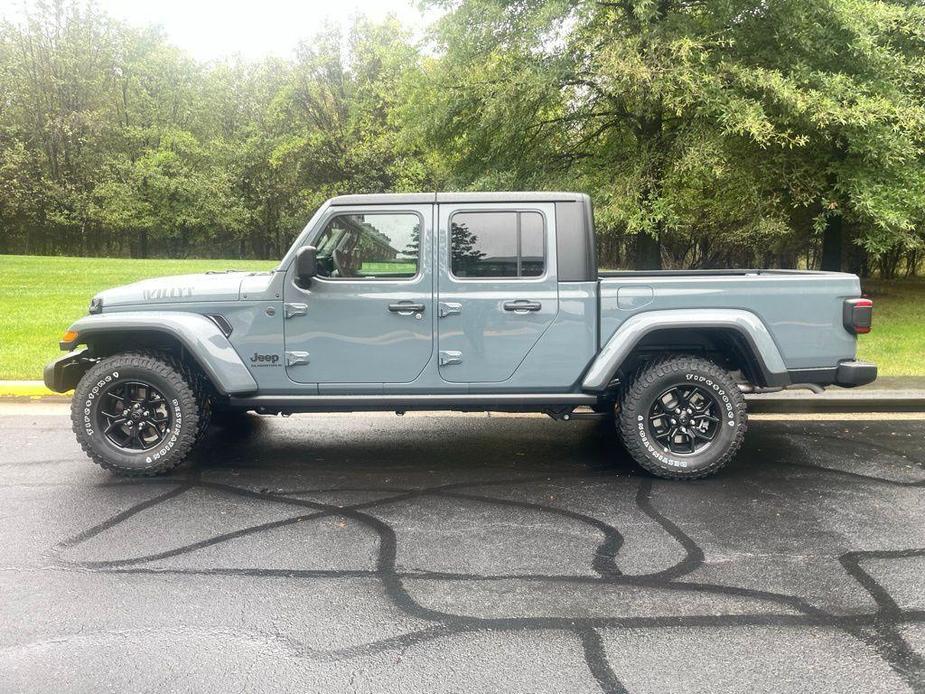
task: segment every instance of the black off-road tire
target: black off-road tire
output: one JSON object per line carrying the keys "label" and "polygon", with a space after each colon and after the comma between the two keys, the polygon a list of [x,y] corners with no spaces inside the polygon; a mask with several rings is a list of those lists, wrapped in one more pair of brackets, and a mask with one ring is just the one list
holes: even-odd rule
{"label": "black off-road tire", "polygon": [[174,359],[168,355],[152,354],[153,358],[166,357],[166,361],[179,371],[190,386],[196,398],[199,416],[196,434],[197,443],[205,434],[210,425],[214,411],[213,398],[213,388],[207,379],[203,376],[201,371],[190,364]]}
{"label": "black off-road tire", "polygon": [[[713,362],[699,357],[683,355],[668,355],[649,362],[638,371],[622,393],[617,414],[617,428],[624,445],[631,456],[641,467],[656,476],[668,479],[685,480],[704,478],[716,473],[734,457],[741,445],[747,426],[747,416],[745,400],[737,384],[725,370]],[[703,451],[683,455],[672,452],[654,438],[653,431],[649,424],[651,412],[657,398],[675,386],[696,386],[712,395],[721,414],[715,437]]]}
{"label": "black off-road tire", "polygon": [[[76,387],[71,406],[72,426],[81,447],[92,460],[103,468],[125,476],[152,476],[166,473],[183,463],[202,432],[200,426],[205,395],[198,388],[187,368],[166,354],[139,352],[127,352],[102,359],[85,373]],[[149,384],[162,393],[171,416],[171,422],[164,439],[152,449],[132,451],[116,446],[103,433],[98,425],[101,400],[100,395],[115,384],[128,381],[137,381]]]}

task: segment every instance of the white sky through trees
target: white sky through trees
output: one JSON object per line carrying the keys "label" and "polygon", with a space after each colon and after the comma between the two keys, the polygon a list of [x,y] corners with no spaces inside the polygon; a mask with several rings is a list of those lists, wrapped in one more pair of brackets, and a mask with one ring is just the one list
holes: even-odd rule
{"label": "white sky through trees", "polygon": [[[414,35],[420,35],[433,13],[422,14],[413,0],[95,0],[95,5],[109,15],[133,25],[160,25],[171,43],[185,50],[196,59],[207,61],[238,54],[247,59],[260,59],[267,56],[290,57],[299,41],[312,37],[328,23],[347,27],[354,16],[363,15],[373,20],[380,20],[393,13]],[[0,0],[0,17],[14,21],[20,20],[35,0]]]}

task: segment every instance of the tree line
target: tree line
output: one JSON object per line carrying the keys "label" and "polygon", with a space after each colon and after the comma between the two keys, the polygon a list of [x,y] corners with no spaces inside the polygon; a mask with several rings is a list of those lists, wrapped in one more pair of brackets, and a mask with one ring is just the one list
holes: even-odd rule
{"label": "tree line", "polygon": [[0,253],[133,256],[279,258],[318,205],[333,194],[425,190],[579,190],[592,194],[603,267],[669,268],[743,266],[843,269],[888,277],[917,272],[925,244],[925,7],[917,0],[438,0],[445,10],[424,39],[415,40],[393,19],[377,23],[358,18],[347,30],[326,27],[297,47],[293,59],[194,61],[155,28],[129,26],[80,1],[33,2],[24,18],[0,24]]}

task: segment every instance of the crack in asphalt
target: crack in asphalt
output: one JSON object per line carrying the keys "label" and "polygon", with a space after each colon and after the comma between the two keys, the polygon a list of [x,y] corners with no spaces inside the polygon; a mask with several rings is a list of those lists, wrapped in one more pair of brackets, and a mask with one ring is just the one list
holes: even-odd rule
{"label": "crack in asphalt", "polygon": [[[288,490],[281,492],[260,491],[202,479],[198,473],[187,479],[173,480],[176,486],[150,499],[134,505],[58,544],[57,553],[79,545],[141,513],[197,488],[272,503],[303,507],[307,512],[221,534],[160,552],[131,558],[79,562],[60,559],[62,567],[112,573],[240,576],[310,580],[320,578],[371,578],[379,581],[390,603],[407,616],[432,623],[429,627],[345,648],[325,650],[298,643],[293,646],[301,656],[327,660],[340,660],[370,655],[396,648],[405,649],[437,638],[486,630],[530,631],[559,630],[573,634],[580,643],[587,668],[604,693],[627,692],[613,668],[599,630],[607,628],[651,628],[755,626],[820,626],[838,629],[869,646],[917,694],[925,693],[925,659],[908,644],[900,630],[901,625],[925,623],[925,610],[902,609],[886,589],[862,565],[869,560],[925,557],[925,549],[850,551],[836,557],[847,574],[873,598],[876,611],[840,615],[815,607],[798,595],[683,579],[705,564],[704,550],[676,523],[654,505],[654,480],[641,478],[634,500],[635,508],[658,525],[683,550],[683,557],[672,566],[650,573],[626,574],[616,566],[625,538],[615,526],[592,516],[547,504],[495,497],[464,490],[497,486],[507,487],[557,479],[587,479],[604,476],[605,470],[583,474],[550,474],[495,480],[477,480],[417,488],[357,487]],[[368,512],[390,505],[441,497],[542,513],[584,524],[602,535],[588,566],[594,575],[520,574],[489,574],[429,571],[400,571],[396,564],[398,538],[394,527]],[[753,611],[744,613],[606,617],[479,617],[431,609],[414,598],[405,585],[413,580],[490,582],[517,581],[628,586],[652,590],[687,591],[767,602],[791,613]],[[333,517],[348,519],[367,527],[379,540],[374,569],[314,569],[217,568],[199,569],[145,567],[145,563],[189,553],[265,530]],[[905,482],[809,464],[774,461],[816,474],[840,476],[848,481],[871,482],[919,488],[925,481]],[[349,505],[329,504],[293,496],[329,492],[366,492],[386,495],[380,498]],[[856,443],[907,457],[879,444]],[[136,480],[135,484],[161,483],[165,480]]]}

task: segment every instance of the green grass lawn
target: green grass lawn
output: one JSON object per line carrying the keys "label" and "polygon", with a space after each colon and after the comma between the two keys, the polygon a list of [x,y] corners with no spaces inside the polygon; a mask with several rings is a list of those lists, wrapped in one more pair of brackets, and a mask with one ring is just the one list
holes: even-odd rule
{"label": "green grass lawn", "polygon": [[86,314],[90,298],[100,290],[148,278],[231,268],[246,270],[268,270],[276,266],[278,261],[202,260],[149,260],[21,256],[0,255],[0,379],[41,379],[44,364],[60,354],[56,343],[64,330],[76,319]]}
{"label": "green grass lawn", "polygon": [[871,334],[859,336],[859,358],[878,363],[880,376],[925,376],[925,278],[899,280],[862,280],[862,290],[874,301],[873,328]]}
{"label": "green grass lawn", "polygon": [[[90,298],[100,290],[150,277],[233,268],[248,270],[266,270],[276,266],[276,261],[201,260],[143,260],[18,256],[0,256],[0,379],[41,379],[43,365],[59,354],[57,340],[70,323],[85,314]],[[860,338],[860,357],[878,363],[881,376],[925,375],[925,279],[887,281],[869,280],[862,284],[875,303],[873,333]]]}

